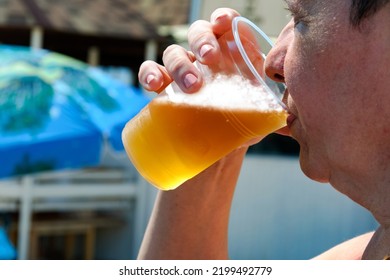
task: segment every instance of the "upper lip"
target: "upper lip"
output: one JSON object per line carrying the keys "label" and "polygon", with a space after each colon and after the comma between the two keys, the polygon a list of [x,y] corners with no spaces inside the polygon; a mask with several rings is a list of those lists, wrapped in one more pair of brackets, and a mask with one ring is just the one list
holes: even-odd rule
{"label": "upper lip", "polygon": [[283,96],[283,102],[287,111],[288,115],[286,121],[286,126],[278,130],[277,133],[283,135],[287,136],[291,136],[291,132],[290,130],[293,123],[297,118],[296,113],[295,115],[292,111],[291,104],[288,104],[288,97],[289,93],[287,87],[286,89]]}

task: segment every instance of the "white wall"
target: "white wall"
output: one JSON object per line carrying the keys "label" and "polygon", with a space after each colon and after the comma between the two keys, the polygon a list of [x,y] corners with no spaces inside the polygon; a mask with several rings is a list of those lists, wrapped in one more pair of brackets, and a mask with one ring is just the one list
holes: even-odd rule
{"label": "white wall", "polygon": [[[333,189],[330,185],[316,183],[306,178],[301,172],[297,158],[289,157],[257,156],[248,155],[245,159],[233,203],[229,233],[230,258],[235,259],[308,259],[345,240],[362,233],[375,229],[378,225],[368,212],[364,209]],[[148,197],[144,202],[149,216],[155,197],[156,191],[149,185],[144,187]]]}
{"label": "white wall", "polygon": [[321,184],[308,179],[301,172],[297,158],[264,156],[247,156],[243,166],[233,204],[233,209],[231,215],[230,235],[229,240],[231,256],[234,259],[308,259],[343,241],[362,233],[375,229],[377,224],[368,211],[353,202],[327,184]]}

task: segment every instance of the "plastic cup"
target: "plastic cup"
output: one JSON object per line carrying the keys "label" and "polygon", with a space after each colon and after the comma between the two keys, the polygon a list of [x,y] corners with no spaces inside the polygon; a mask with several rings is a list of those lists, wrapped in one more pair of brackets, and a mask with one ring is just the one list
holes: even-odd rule
{"label": "plastic cup", "polygon": [[163,92],[151,101],[141,112],[128,122],[122,133],[123,144],[130,159],[140,174],[148,181],[156,187],[163,190],[170,190],[176,188],[240,146],[251,140],[268,134],[284,126],[287,115],[281,96],[284,89],[282,84],[278,84],[265,77],[263,68],[265,56],[260,47],[266,47],[272,43],[259,28],[248,20],[242,17],[237,17],[232,24],[232,32],[221,36],[218,40],[221,48],[222,56],[218,63],[207,67],[198,63],[197,65],[204,75],[204,85],[199,92],[191,94],[182,93],[177,85],[173,83]]}

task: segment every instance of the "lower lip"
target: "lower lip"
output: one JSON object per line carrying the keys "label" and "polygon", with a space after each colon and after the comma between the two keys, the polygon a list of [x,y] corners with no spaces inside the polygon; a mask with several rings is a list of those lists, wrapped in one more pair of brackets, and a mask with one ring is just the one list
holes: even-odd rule
{"label": "lower lip", "polygon": [[286,121],[288,127],[290,128],[295,120],[296,120],[296,116],[291,114],[289,114]]}

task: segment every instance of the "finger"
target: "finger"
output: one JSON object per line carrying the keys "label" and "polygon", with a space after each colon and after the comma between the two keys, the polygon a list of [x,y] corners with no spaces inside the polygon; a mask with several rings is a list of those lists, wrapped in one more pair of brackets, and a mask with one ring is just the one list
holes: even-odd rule
{"label": "finger", "polygon": [[231,33],[231,27],[233,18],[239,16],[239,13],[234,10],[227,8],[222,8],[216,10],[211,16],[210,22],[201,20],[194,22],[190,27],[188,33],[188,41],[191,49],[195,55],[197,60],[203,64],[208,65],[212,70],[219,71],[219,67],[226,68],[223,64],[220,64],[222,60],[221,47],[220,42],[217,40],[226,33]]}
{"label": "finger", "polygon": [[198,20],[191,25],[188,31],[188,41],[190,48],[195,55],[197,60],[201,63],[208,65],[213,64],[217,64],[220,58],[220,49],[219,44],[215,35],[213,31],[213,27],[211,23],[207,21],[202,20]]}
{"label": "finger", "polygon": [[217,38],[221,36],[227,32],[231,31],[232,20],[236,17],[241,15],[238,12],[232,9],[228,8],[219,8],[214,11],[211,16],[210,20],[211,24],[212,22],[213,32]]}
{"label": "finger", "polygon": [[[241,15],[238,12],[232,9],[228,8],[220,8],[215,10],[211,16],[211,21],[212,25],[214,34],[218,38],[226,33],[230,33],[232,30],[232,22],[234,18],[235,18]],[[245,37],[250,41],[257,42],[257,41],[253,33],[251,28],[245,24],[241,24],[239,28],[240,37]]]}
{"label": "finger", "polygon": [[170,45],[164,52],[163,57],[163,61],[168,74],[172,77],[177,84],[184,92],[188,93],[192,93],[198,91],[202,85],[203,81],[202,75],[200,73],[193,63],[195,60],[195,56],[182,47],[177,45]]}
{"label": "finger", "polygon": [[[246,24],[238,24],[238,31],[241,42],[244,47],[246,53],[253,65],[258,71],[263,76],[264,60],[260,53],[261,47],[258,43],[258,41],[254,33],[253,34],[253,29]],[[220,8],[213,12],[210,20],[212,24],[214,34],[221,40],[223,35],[228,40],[233,40],[232,29],[232,23],[233,19],[241,15],[236,11],[229,8]],[[245,69],[243,72],[252,76],[251,72],[246,71],[247,69],[245,61],[242,60],[241,54],[229,48],[229,52],[234,58],[235,62],[239,67],[241,69]]]}
{"label": "finger", "polygon": [[166,69],[161,65],[153,61],[146,61],[141,64],[138,76],[139,81],[143,88],[149,91],[153,91],[159,93],[168,85],[172,82],[172,79],[169,75]]}

